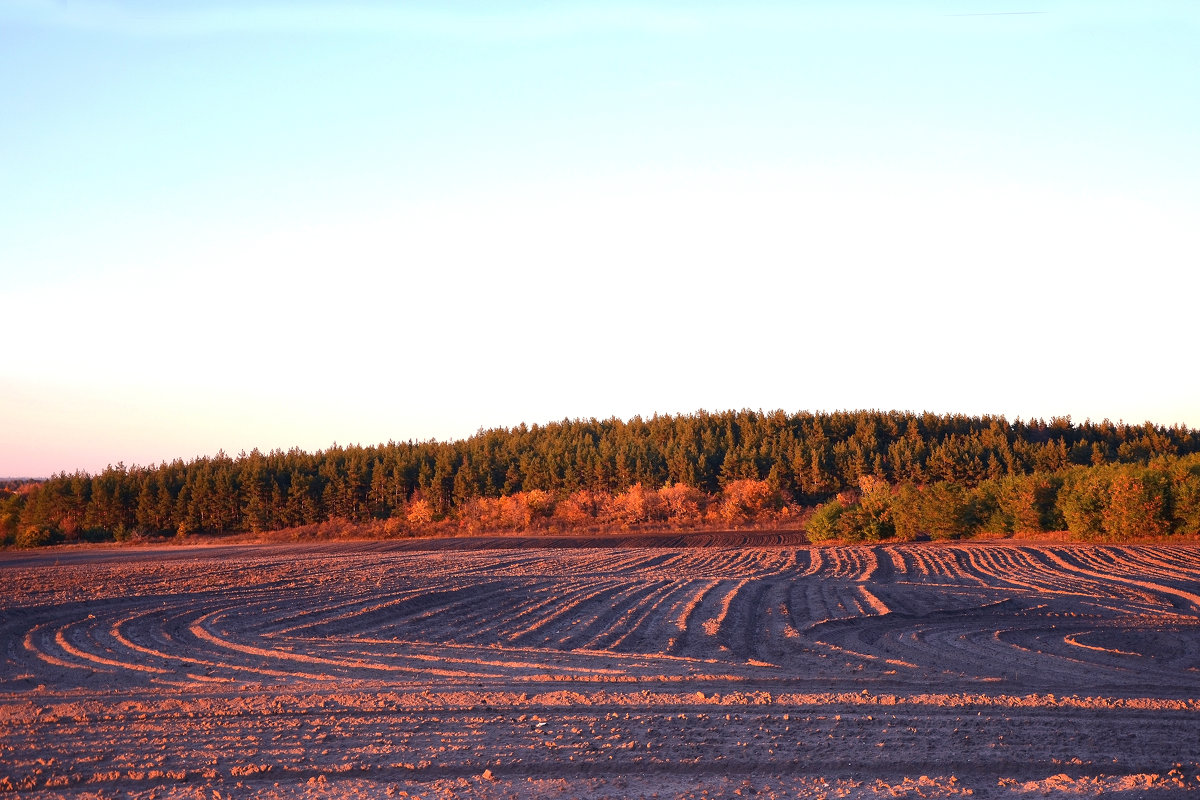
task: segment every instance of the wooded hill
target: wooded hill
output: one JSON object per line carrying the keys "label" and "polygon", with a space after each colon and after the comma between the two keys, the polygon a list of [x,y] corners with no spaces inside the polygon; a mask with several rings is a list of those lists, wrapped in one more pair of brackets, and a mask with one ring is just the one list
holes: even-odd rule
{"label": "wooded hill", "polygon": [[[1122,537],[1197,532],[1189,492],[1200,492],[1200,432],[1181,426],[1074,423],[1068,418],[1009,422],[1005,418],[873,411],[795,413],[740,411],[622,419],[579,420],[483,431],[463,441],[390,443],[380,445],[216,455],[146,467],[114,465],[97,474],[59,474],[41,483],[2,491],[0,531],[5,543],[26,546],[61,541],[275,530],[339,520],[395,535],[440,531],[798,523],[800,509],[818,507],[813,534],[844,539],[958,535],[979,531],[1049,530],[1064,526],[1081,535]],[[1115,480],[1157,520],[1144,530],[1103,522],[1103,507]],[[1093,499],[1064,504],[1063,492]]]}

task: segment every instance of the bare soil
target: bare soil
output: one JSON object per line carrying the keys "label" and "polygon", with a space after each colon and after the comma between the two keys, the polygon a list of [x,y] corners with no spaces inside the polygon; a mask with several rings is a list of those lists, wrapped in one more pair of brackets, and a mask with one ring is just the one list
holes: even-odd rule
{"label": "bare soil", "polygon": [[1122,546],[986,543],[809,548],[791,533],[709,534],[694,538],[666,533],[587,547],[565,540],[334,543],[196,548],[74,549],[0,555],[0,788],[28,797],[838,797],[1200,796],[1200,548],[1190,545]]}

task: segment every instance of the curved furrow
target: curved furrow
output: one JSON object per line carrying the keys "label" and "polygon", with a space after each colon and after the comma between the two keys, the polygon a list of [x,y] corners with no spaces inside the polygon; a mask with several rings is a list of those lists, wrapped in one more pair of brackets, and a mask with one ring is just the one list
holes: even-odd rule
{"label": "curved furrow", "polygon": [[39,682],[76,691],[108,683],[132,687],[218,685],[405,685],[438,683],[451,688],[518,680],[524,687],[558,681],[696,680],[817,681],[920,687],[928,680],[950,681],[971,691],[1037,691],[1080,684],[1127,697],[1154,690],[1192,698],[1200,684],[1200,562],[1194,548],[934,543],[810,548],[595,549],[345,552],[333,557],[257,549],[236,568],[214,559],[176,559],[170,566],[133,554],[122,571],[106,561],[99,571],[74,566],[8,570],[0,579],[21,592],[20,604],[0,598],[0,685],[27,692]]}
{"label": "curved furrow", "polygon": [[723,576],[736,579],[748,579],[756,576],[756,560],[751,551],[739,549],[733,550],[722,550],[719,569]]}
{"label": "curved furrow", "polygon": [[1174,588],[1192,589],[1200,587],[1195,567],[1191,570],[1169,555],[1165,549],[1161,551],[1149,548],[1125,551],[1115,548],[1103,548],[1103,558],[1089,557],[1089,552],[1076,550],[1075,557],[1080,563],[1104,573],[1118,574],[1124,577],[1134,577],[1149,576],[1159,581],[1163,581]]}
{"label": "curved furrow", "polygon": [[754,548],[742,550],[743,556],[742,575],[749,578],[772,578],[779,569],[775,565],[779,552],[760,548]]}
{"label": "curved furrow", "polygon": [[854,555],[855,573],[851,578],[856,581],[861,581],[873,574],[878,567],[878,555],[876,546],[870,546],[865,545],[853,547]]}
{"label": "curved furrow", "polygon": [[756,576],[767,578],[774,578],[794,571],[795,565],[795,551],[775,548],[760,548],[753,551],[757,562]]}
{"label": "curved furrow", "polygon": [[665,617],[667,623],[675,629],[676,636],[688,629],[692,615],[700,605],[704,597],[719,584],[719,579],[702,579],[686,580],[683,584],[687,591],[668,608]]}
{"label": "curved furrow", "polygon": [[609,551],[589,552],[568,552],[547,554],[547,558],[560,558],[562,565],[569,565],[569,572],[577,577],[586,578],[601,576],[620,571],[623,565],[629,563],[629,556],[628,551],[622,549]]}
{"label": "curved furrow", "polygon": [[825,567],[825,563],[824,548],[811,548],[807,550],[808,560],[801,570],[799,569],[796,577],[809,577],[819,575]]}
{"label": "curved furrow", "polygon": [[321,604],[319,608],[305,609],[285,608],[281,607],[276,610],[269,608],[262,609],[265,621],[258,628],[261,634],[283,636],[304,634],[319,635],[323,629],[337,630],[349,623],[360,629],[369,629],[380,620],[386,622],[394,619],[396,609],[412,599],[419,597],[427,590],[423,587],[415,587],[406,590],[387,592],[365,593],[349,598]]}
{"label": "curved furrow", "polygon": [[883,547],[873,546],[868,549],[869,561],[867,570],[858,578],[859,583],[869,581],[876,584],[890,582],[894,575],[894,564],[890,555]]}
{"label": "curved furrow", "polygon": [[207,657],[204,649],[199,647],[180,648],[178,635],[168,636],[166,623],[173,617],[183,620],[190,626],[198,615],[193,610],[163,614],[161,610],[130,615],[114,624],[112,632],[114,638],[125,648],[144,657],[149,656],[152,664],[173,668],[175,675],[182,673],[190,680],[205,681],[243,681],[252,676],[262,679],[291,678],[294,673],[259,665],[234,663],[221,658]]}
{"label": "curved furrow", "polygon": [[[380,661],[390,659],[403,662],[417,672],[422,665],[459,670],[467,681],[492,679],[499,673],[512,680],[544,681],[548,678],[594,680],[598,678],[617,680],[629,674],[632,656],[609,652],[576,650],[569,661],[565,661],[561,650],[538,647],[527,647],[480,645],[368,639],[354,639],[346,652],[354,656]],[[396,647],[402,648],[402,654],[397,656]],[[670,661],[668,656],[656,656]]]}
{"label": "curved furrow", "polygon": [[660,653],[668,650],[673,628],[677,629],[668,612],[693,594],[690,581],[663,581],[659,589],[646,597],[636,608],[631,610],[617,623],[603,649],[627,652]]}
{"label": "curved furrow", "polygon": [[836,595],[830,591],[830,581],[817,578],[808,580],[803,583],[805,594],[804,608],[810,616],[806,621],[808,623],[846,616],[845,610],[840,608],[836,601],[831,605],[830,598]]}
{"label": "curved furrow", "polygon": [[847,548],[834,546],[822,548],[822,561],[821,570],[814,577],[824,580],[834,579],[840,577],[845,577],[849,571],[847,555]]}
{"label": "curved furrow", "polygon": [[[1124,553],[1119,547],[1099,547],[1078,549],[1073,555],[1082,565],[1103,571],[1127,572],[1131,565],[1131,561],[1127,559],[1128,553]],[[1141,557],[1140,571],[1144,571],[1151,565],[1160,565],[1152,555],[1146,553]]]}
{"label": "curved furrow", "polygon": [[[981,675],[990,675],[997,679],[1006,679],[1018,685],[1029,676],[1036,676],[1038,681],[1044,685],[1061,686],[1078,682],[1082,674],[1093,685],[1106,677],[1095,672],[1087,661],[1048,652],[1039,635],[1041,629],[1024,626],[1014,626],[993,631],[971,630],[961,634],[962,639],[976,643],[982,657],[974,662]],[[968,672],[973,667],[970,662],[963,666]]]}
{"label": "curved furrow", "polygon": [[573,602],[576,597],[594,592],[596,584],[605,585],[605,581],[597,578],[567,579],[560,581],[544,581],[521,577],[498,582],[489,594],[464,594],[455,602],[430,611],[413,620],[392,627],[402,638],[419,638],[429,641],[446,641],[477,644],[517,641],[525,629],[535,628],[546,616]]}
{"label": "curved furrow", "polygon": [[1037,551],[1030,551],[1030,557],[1041,565],[1041,574],[1048,585],[1056,591],[1090,597],[1119,597],[1126,599],[1148,600],[1153,597],[1144,593],[1139,594],[1129,592],[1127,587],[1104,579],[1096,580],[1101,575],[1082,567],[1073,566],[1059,552],[1069,553],[1069,549],[1048,547]]}
{"label": "curved furrow", "polygon": [[856,563],[859,570],[852,580],[862,583],[873,579],[880,567],[879,555],[875,546],[862,546],[855,548]]}
{"label": "curved furrow", "polygon": [[226,638],[202,633],[199,629],[205,619],[236,613],[242,606],[211,602],[189,606],[161,616],[151,624],[140,625],[137,630],[124,630],[123,635],[143,646],[155,650],[194,668],[193,675],[209,679],[227,679],[243,682],[250,680],[269,680],[274,683],[298,680],[325,681],[332,679],[318,670],[297,670],[287,657],[277,657],[273,654],[286,652],[282,647],[274,646],[254,648],[252,644],[258,640],[255,635],[240,631],[225,633]]}
{"label": "curved furrow", "polygon": [[[286,666],[293,677],[300,679],[378,676],[388,674],[428,675],[446,678],[504,677],[500,672],[484,673],[470,670],[448,669],[432,666],[423,660],[414,663],[402,653],[386,659],[374,660],[350,657],[340,652],[333,655],[316,654],[320,647],[305,647],[300,653],[287,643],[271,643],[269,647],[251,637],[243,637],[235,627],[225,625],[229,611],[215,611],[203,615],[192,623],[188,630],[195,637],[217,648],[261,660],[268,666]],[[312,644],[303,640],[297,640],[300,645]]]}
{"label": "curved furrow", "polygon": [[1170,545],[1158,547],[1139,547],[1129,548],[1133,553],[1138,554],[1148,552],[1158,552],[1164,558],[1186,570],[1195,578],[1200,572],[1200,549],[1193,547],[1188,547],[1180,545]]}
{"label": "curved furrow", "polygon": [[696,657],[713,656],[718,642],[717,636],[729,613],[730,607],[740,589],[750,582],[749,579],[719,579],[709,584],[693,607],[686,621],[686,628],[677,638],[676,652]]}
{"label": "curved furrow", "polygon": [[926,548],[907,547],[903,552],[906,558],[906,574],[910,580],[922,583],[937,582],[938,577],[946,577],[940,574],[940,563],[937,551]]}
{"label": "curved furrow", "polygon": [[809,580],[793,580],[788,583],[787,591],[783,601],[786,605],[787,617],[792,627],[798,632],[807,627],[818,618],[810,607],[810,590],[814,582]]}
{"label": "curved furrow", "polygon": [[589,650],[610,650],[615,648],[615,643],[621,640],[627,629],[632,628],[643,615],[644,611],[658,604],[661,597],[675,588],[675,582],[655,580],[647,583],[640,582],[627,584],[623,593],[615,598],[615,602],[606,604],[598,603],[593,617],[585,618],[585,622],[595,620],[595,624],[585,626],[582,630],[573,630],[558,639],[560,645],[567,649],[578,647]]}
{"label": "curved furrow", "polygon": [[[558,563],[549,555],[542,551],[504,551],[503,554],[491,559],[475,558],[463,565],[460,560],[457,567],[452,570],[454,576],[464,577],[483,574],[489,576],[507,574],[527,574],[532,571],[539,571],[545,574],[552,574],[557,571]],[[450,559],[446,559],[447,563],[454,563]]]}
{"label": "curved furrow", "polygon": [[1089,661],[1107,663],[1136,671],[1149,677],[1151,672],[1160,674],[1160,680],[1200,670],[1200,630],[1196,624],[1163,625],[1160,620],[1154,619],[1150,625],[1129,620],[1115,621],[1107,625],[1090,628],[1064,636],[1061,641],[1066,646],[1089,651]]}
{"label": "curved furrow", "polygon": [[675,579],[688,579],[704,574],[712,560],[712,556],[707,550],[674,550],[668,552],[668,557],[659,565],[658,574]]}
{"label": "curved furrow", "polygon": [[809,573],[813,566],[814,551],[811,547],[802,549],[793,549],[788,551],[790,560],[789,564],[782,575],[789,578],[801,577]]}
{"label": "curved furrow", "polygon": [[789,577],[793,575],[800,569],[798,551],[794,549],[776,549],[769,552],[774,556],[771,563],[772,576]]}
{"label": "curved furrow", "polygon": [[902,580],[907,578],[908,564],[903,555],[900,548],[896,546],[884,546],[882,550],[881,558],[885,557],[891,562],[890,573],[894,580]]}
{"label": "curved furrow", "polygon": [[141,677],[167,675],[173,673],[169,665],[145,663],[144,657],[125,647],[119,637],[113,635],[121,616],[128,613],[129,604],[124,602],[112,604],[96,604],[88,607],[89,613],[83,614],[84,609],[70,609],[48,622],[41,623],[32,628],[25,640],[26,647],[48,662],[63,666],[83,667],[109,673],[124,671],[140,673]]}
{"label": "curved furrow", "polygon": [[693,553],[688,554],[698,575],[703,574],[707,577],[721,578],[728,575],[730,563],[729,551],[721,549],[710,549],[699,554]]}
{"label": "curved furrow", "polygon": [[631,652],[654,656],[679,654],[680,642],[688,628],[689,620],[708,589],[717,583],[713,581],[673,581],[666,584],[663,591],[653,603],[643,608],[640,614],[623,630],[613,630],[619,636],[606,645],[608,650]]}
{"label": "curved furrow", "polygon": [[709,548],[702,550],[679,551],[668,565],[671,569],[663,570],[662,575],[675,579],[720,578],[725,577],[746,577],[747,569],[741,564],[736,552],[726,549]]}
{"label": "curved furrow", "polygon": [[657,564],[656,573],[666,575],[680,575],[695,571],[700,561],[694,551],[682,550],[662,551],[663,559]]}
{"label": "curved furrow", "polygon": [[387,625],[400,638],[420,638],[432,641],[446,641],[477,644],[507,641],[515,638],[514,629],[535,623],[544,616],[546,609],[559,607],[579,594],[591,591],[596,579],[546,581],[523,577],[490,582],[491,588],[486,593],[465,591],[454,602],[426,612],[415,619]]}
{"label": "curved furrow", "polygon": [[944,582],[948,584],[956,584],[960,586],[978,586],[987,583],[976,574],[972,565],[972,553],[976,548],[972,546],[951,546],[943,549],[940,555],[940,567],[944,575]]}
{"label": "curved furrow", "polygon": [[1027,549],[1023,551],[1031,565],[1032,579],[1040,584],[1042,592],[1070,595],[1095,599],[1133,600],[1140,602],[1155,602],[1154,595],[1133,590],[1129,585],[1106,580],[1096,580],[1093,576],[1100,573],[1089,574],[1087,569],[1074,567],[1055,553],[1055,548],[1049,547],[1037,550]]}
{"label": "curved furrow", "polygon": [[114,641],[131,654],[136,654],[134,658],[154,667],[172,668],[176,671],[192,667],[216,668],[218,664],[193,657],[185,653],[172,652],[152,645],[155,631],[161,628],[163,616],[160,610],[140,611],[125,615],[113,622],[110,633]]}
{"label": "curved furrow", "polygon": [[368,634],[379,637],[390,635],[400,638],[427,638],[417,632],[433,631],[432,640],[456,641],[460,638],[481,633],[476,623],[481,619],[498,626],[506,621],[507,616],[495,614],[497,609],[519,610],[511,601],[510,594],[514,588],[513,581],[493,580],[477,583],[444,583],[439,580],[418,591],[410,593],[399,603],[373,618],[370,625],[359,625],[346,629],[347,634]]}
{"label": "curved furrow", "polygon": [[[165,605],[151,610],[131,611],[128,601],[116,604],[91,606],[92,614],[61,613],[55,620],[36,623],[22,639],[24,647],[41,661],[55,666],[111,675],[123,674],[123,680],[226,681],[234,679],[225,674],[232,665],[204,658],[202,653],[192,648],[183,648],[162,633],[165,622],[178,606]],[[192,605],[195,601],[189,598],[178,605]]]}
{"label": "curved furrow", "polygon": [[953,548],[951,555],[952,561],[950,567],[953,571],[959,584],[965,587],[980,588],[993,588],[992,580],[979,572],[978,565],[979,554],[981,550],[985,551],[989,549],[986,545],[981,546],[969,545],[969,546]]}
{"label": "curved furrow", "polygon": [[113,672],[109,669],[98,669],[96,662],[90,659],[76,656],[73,652],[62,647],[58,638],[61,630],[52,623],[45,622],[34,625],[23,637],[23,647],[37,658],[47,664],[68,669],[105,672]]}
{"label": "curved furrow", "polygon": [[790,670],[802,670],[801,674],[810,674],[814,659],[800,639],[800,631],[791,609],[794,582],[779,580],[757,581],[740,591],[730,609],[727,627],[717,635],[734,656],[752,665],[786,668]]}
{"label": "curved furrow", "polygon": [[833,571],[828,577],[856,580],[861,576],[869,572],[871,560],[868,547],[837,547],[833,554]]}
{"label": "curved furrow", "polygon": [[443,600],[435,588],[426,584],[390,594],[381,592],[374,597],[374,602],[369,602],[364,595],[330,598],[330,602],[297,609],[296,605],[280,604],[273,597],[263,598],[257,603],[245,602],[244,607],[230,614],[230,622],[236,621],[248,635],[267,638],[319,639],[328,636],[359,632],[393,624],[406,615],[416,616],[428,612],[429,608]]}
{"label": "curved furrow", "polygon": [[1087,631],[1074,630],[1070,632],[1040,628],[1016,627],[998,630],[992,636],[993,640],[1014,653],[1007,663],[1015,671],[1025,670],[1037,674],[1042,681],[1053,680],[1063,684],[1077,683],[1084,677],[1090,686],[1099,688],[1128,682],[1132,678],[1147,680],[1153,678],[1155,670],[1147,670],[1144,664],[1114,662],[1110,654],[1078,647],[1065,641],[1068,636],[1083,634]]}
{"label": "curved furrow", "polygon": [[[895,668],[898,679],[923,675],[950,674],[973,680],[1018,680],[1021,671],[1053,682],[1067,681],[1078,677],[1080,667],[1088,662],[1063,657],[1040,644],[1042,632],[1052,627],[1036,617],[1025,622],[1026,612],[1013,608],[1008,601],[973,608],[916,616],[892,615],[830,621],[814,626],[808,635],[844,654]],[[981,620],[1003,620],[999,632],[979,624]]]}
{"label": "curved furrow", "polygon": [[764,578],[764,573],[760,550],[748,548],[743,548],[729,553],[734,557],[731,566],[731,570],[735,576],[753,579]]}
{"label": "curved furrow", "polygon": [[979,585],[995,588],[1006,585],[1021,590],[1040,592],[1046,588],[1044,584],[1019,577],[1028,574],[1029,570],[1015,562],[1009,551],[989,548],[975,548],[970,551],[969,567],[973,576]]}
{"label": "curved furrow", "polygon": [[789,601],[789,613],[799,628],[824,620],[843,618],[855,615],[859,607],[857,602],[851,602],[848,606],[847,601],[856,597],[857,582],[810,578],[798,583],[804,594],[804,603],[796,604],[793,599]]}
{"label": "curved furrow", "polygon": [[842,607],[847,610],[848,616],[855,617],[875,616],[879,613],[876,609],[883,606],[885,614],[887,609],[877,597],[859,581],[856,579],[852,582],[848,582],[837,585],[839,602]]}
{"label": "curved furrow", "polygon": [[856,588],[861,601],[860,606],[864,608],[864,613],[868,613],[874,615],[881,615],[891,613],[892,609],[877,594],[861,584]]}
{"label": "curved furrow", "polygon": [[961,577],[949,562],[947,551],[943,548],[935,549],[918,547],[906,548],[906,555],[912,555],[911,570],[906,563],[906,575],[908,579],[917,583],[926,584],[951,583],[955,584],[961,582]]}
{"label": "curved furrow", "polygon": [[896,573],[907,583],[920,583],[925,575],[921,552],[916,548],[909,546],[893,546],[892,551]]}
{"label": "curved furrow", "polygon": [[1064,587],[1055,579],[1055,575],[1046,569],[1045,563],[1035,557],[1028,550],[1011,548],[995,549],[988,548],[977,551],[977,564],[982,573],[982,577],[989,580],[993,586],[998,581],[1038,594],[1079,594],[1075,591]]}
{"label": "curved furrow", "polygon": [[629,583],[612,578],[592,579],[570,583],[564,597],[550,592],[547,600],[532,605],[528,613],[520,612],[502,617],[502,630],[496,638],[511,642],[523,641],[544,631],[551,632],[548,640],[561,640],[564,632],[570,633],[585,625],[598,604],[607,602],[613,604],[629,588]]}
{"label": "curved furrow", "polygon": [[571,605],[562,608],[556,607],[544,616],[533,618],[518,628],[507,626],[495,631],[506,644],[529,647],[533,646],[550,647],[561,650],[586,647],[607,631],[629,597],[638,590],[638,582],[612,577],[590,579],[581,583],[582,591]]}
{"label": "curved furrow", "polygon": [[867,618],[855,618],[850,617],[816,622],[801,633],[806,650],[818,652],[828,660],[828,668],[832,668],[836,674],[842,673],[843,667],[857,671],[869,666],[881,670],[891,667],[915,668],[916,665],[897,659],[888,658],[875,651],[879,650],[879,636]]}
{"label": "curved furrow", "polygon": [[743,661],[761,661],[760,648],[766,644],[762,639],[765,611],[764,598],[773,582],[764,580],[752,580],[741,584],[736,591],[729,594],[722,613],[716,623],[714,635],[720,646],[727,650],[736,658]]}
{"label": "curved furrow", "polygon": [[747,577],[750,561],[741,551],[724,548],[712,548],[700,551],[689,551],[681,553],[672,575],[681,578],[738,578]]}
{"label": "curved furrow", "polygon": [[73,621],[59,627],[55,634],[55,642],[66,653],[78,659],[109,667],[158,675],[171,675],[171,670],[163,667],[146,664],[137,658],[121,658],[120,648],[106,640],[104,626],[92,624],[93,618],[87,620]]}
{"label": "curved furrow", "polygon": [[971,546],[955,546],[941,549],[939,567],[943,574],[945,583],[963,586],[977,586],[987,584],[984,580],[974,572],[971,560],[971,554],[975,548]]}
{"label": "curved furrow", "polygon": [[642,552],[627,549],[622,552],[623,556],[622,560],[615,563],[607,571],[627,572],[631,571],[641,574],[656,575],[663,569],[663,565],[669,561],[673,555],[672,551],[658,550]]}
{"label": "curved furrow", "polygon": [[726,589],[725,581],[716,577],[689,582],[690,593],[678,602],[678,611],[673,614],[670,619],[675,630],[668,636],[667,652],[676,655],[701,652],[708,645],[710,637],[703,624],[712,618],[712,608],[722,602]]}
{"label": "curved furrow", "polygon": [[798,647],[797,640],[800,634],[800,627],[794,618],[791,607],[796,581],[772,581],[769,596],[763,600],[768,606],[768,612],[764,621],[763,639],[771,645],[773,655],[794,652]]}
{"label": "curved furrow", "polygon": [[1083,673],[1091,683],[1114,678],[1103,669],[1097,670],[1089,659],[1077,657],[1073,654],[1055,652],[1054,642],[1062,639],[1064,628],[1036,615],[1036,611],[1022,615],[993,631],[988,631],[981,628],[964,633],[963,636],[977,643],[989,661],[978,663],[980,669],[990,668],[995,676],[1011,678],[1018,681],[1025,675],[1027,680],[1035,675],[1042,682],[1066,685],[1078,681]]}
{"label": "curved furrow", "polygon": [[1130,587],[1144,592],[1132,591],[1132,597],[1163,597],[1165,605],[1192,612],[1200,612],[1200,594],[1184,589],[1172,587],[1160,582],[1099,572],[1073,562],[1070,549],[1046,549],[1044,557],[1067,573],[1080,576],[1080,582],[1095,587],[1094,591],[1102,596],[1102,592],[1116,580],[1128,592]]}
{"label": "curved furrow", "polygon": [[661,563],[663,554],[657,551],[641,551],[624,548],[619,550],[605,551],[585,551],[577,557],[576,564],[579,569],[596,574],[637,574],[649,565]]}

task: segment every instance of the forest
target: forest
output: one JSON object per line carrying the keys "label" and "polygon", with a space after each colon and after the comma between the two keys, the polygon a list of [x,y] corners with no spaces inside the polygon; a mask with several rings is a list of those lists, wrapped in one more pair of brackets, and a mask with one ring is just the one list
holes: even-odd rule
{"label": "forest", "polygon": [[1069,417],[1009,421],[1002,417],[882,411],[798,412],[743,410],[601,420],[576,420],[480,431],[465,440],[338,446],[311,453],[296,449],[209,456],[150,466],[112,465],[96,475],[78,472],[0,487],[0,535],[5,546],[29,547],[65,542],[187,537],[321,527],[370,535],[399,536],[469,532],[761,526],[805,528],[811,540],[869,541],[1068,531],[1075,538],[1109,541],[1196,534],[1200,528],[1200,432],[1181,426],[1072,421]]}

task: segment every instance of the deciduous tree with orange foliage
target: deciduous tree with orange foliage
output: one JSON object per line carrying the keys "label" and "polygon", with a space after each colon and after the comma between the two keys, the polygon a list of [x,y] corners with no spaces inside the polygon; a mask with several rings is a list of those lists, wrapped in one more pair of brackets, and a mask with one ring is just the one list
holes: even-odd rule
{"label": "deciduous tree with orange foliage", "polygon": [[623,528],[628,528],[666,519],[666,506],[658,493],[647,489],[640,483],[636,483],[626,491],[610,497],[602,509],[602,518],[605,523]]}
{"label": "deciduous tree with orange foliage", "polygon": [[696,488],[679,483],[669,486],[664,486],[657,491],[666,511],[667,521],[673,525],[687,525],[697,523],[702,519],[703,511],[703,506],[706,496]]}
{"label": "deciduous tree with orange foliage", "polygon": [[773,489],[767,480],[739,479],[727,482],[722,490],[721,498],[715,509],[716,517],[727,524],[739,524],[766,518],[782,506],[782,500],[778,491]]}

